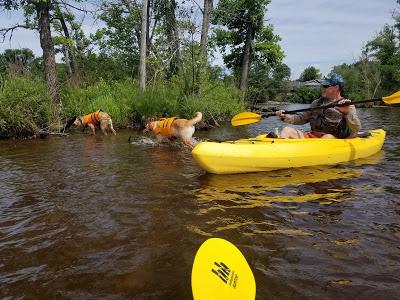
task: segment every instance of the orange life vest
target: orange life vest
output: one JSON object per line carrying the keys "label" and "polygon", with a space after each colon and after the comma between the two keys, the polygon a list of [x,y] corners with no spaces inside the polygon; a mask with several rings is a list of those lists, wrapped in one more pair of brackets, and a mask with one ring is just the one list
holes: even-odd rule
{"label": "orange life vest", "polygon": [[172,137],[171,126],[174,121],[176,118],[177,117],[173,117],[171,118],[163,118],[158,121],[157,122],[157,128],[154,130],[155,134],[160,134],[168,138],[170,138]]}
{"label": "orange life vest", "polygon": [[100,122],[99,123],[100,118],[99,117],[99,112],[102,110],[97,110],[97,111],[83,116],[83,126],[87,127],[86,126],[91,123],[92,124],[95,126],[97,126]]}

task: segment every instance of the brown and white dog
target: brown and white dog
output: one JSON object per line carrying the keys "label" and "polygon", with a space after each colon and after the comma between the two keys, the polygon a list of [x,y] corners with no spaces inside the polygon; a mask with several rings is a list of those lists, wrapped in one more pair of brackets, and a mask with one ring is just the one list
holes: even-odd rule
{"label": "brown and white dog", "polygon": [[114,130],[111,117],[105,112],[101,110],[96,110],[98,111],[82,116],[76,116],[72,124],[77,126],[81,126],[84,130],[87,126],[88,127],[92,130],[92,134],[95,135],[95,129],[98,125],[105,136],[106,134],[107,136],[107,126],[113,134],[116,135],[116,131]]}
{"label": "brown and white dog", "polygon": [[163,138],[169,138],[167,139],[177,138],[181,140],[183,144],[189,146],[193,148],[192,137],[195,131],[194,125],[202,120],[202,112],[196,112],[193,118],[189,120],[185,119],[179,119],[175,117],[171,118],[163,118],[159,120],[147,123],[143,132],[146,133],[150,131],[155,134],[158,142],[161,142]]}

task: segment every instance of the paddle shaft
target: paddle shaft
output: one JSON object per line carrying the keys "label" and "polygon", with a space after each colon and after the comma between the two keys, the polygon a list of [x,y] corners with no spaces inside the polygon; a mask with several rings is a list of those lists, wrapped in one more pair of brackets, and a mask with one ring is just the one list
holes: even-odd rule
{"label": "paddle shaft", "polygon": [[[339,107],[343,106],[361,104],[361,103],[376,102],[384,100],[381,98],[374,98],[372,99],[364,100],[347,103],[340,104],[334,103],[322,106],[306,108],[302,109],[288,111],[284,111],[284,114],[294,114],[299,112],[310,111],[318,110],[323,109],[335,107]],[[272,116],[275,116],[275,112],[271,113],[263,114],[262,117],[265,118]]]}

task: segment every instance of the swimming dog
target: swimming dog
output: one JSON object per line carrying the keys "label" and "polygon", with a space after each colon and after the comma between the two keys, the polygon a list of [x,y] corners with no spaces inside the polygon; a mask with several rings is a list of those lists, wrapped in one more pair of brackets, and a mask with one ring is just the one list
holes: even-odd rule
{"label": "swimming dog", "polygon": [[167,139],[177,138],[181,140],[183,144],[193,148],[192,137],[195,131],[195,124],[201,121],[202,117],[202,112],[196,112],[193,118],[189,120],[185,119],[179,119],[175,117],[171,118],[163,118],[159,120],[147,123],[143,132],[146,133],[150,131],[155,134],[158,142],[161,142],[163,138],[169,138]]}
{"label": "swimming dog", "polygon": [[107,126],[113,134],[116,135],[116,131],[114,130],[111,117],[105,112],[101,110],[96,110],[98,111],[82,116],[75,116],[68,122],[66,127],[64,129],[68,129],[71,125],[80,126],[84,129],[88,127],[92,130],[92,134],[95,135],[95,129],[98,125],[105,136],[106,134],[107,136]]}

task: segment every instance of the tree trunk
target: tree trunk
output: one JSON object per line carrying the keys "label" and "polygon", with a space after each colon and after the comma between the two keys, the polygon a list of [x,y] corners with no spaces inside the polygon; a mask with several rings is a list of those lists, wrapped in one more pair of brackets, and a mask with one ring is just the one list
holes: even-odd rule
{"label": "tree trunk", "polygon": [[213,0],[204,0],[203,20],[202,27],[201,35],[200,50],[201,57],[203,57],[207,58],[208,33],[209,29],[210,19],[210,13],[213,6]]}
{"label": "tree trunk", "polygon": [[245,91],[247,88],[248,74],[250,65],[251,57],[253,51],[253,47],[254,35],[252,24],[249,24],[247,29],[245,47],[242,62],[241,74],[240,83],[240,87],[239,85],[240,90]]}
{"label": "tree trunk", "polygon": [[[134,3],[131,2],[131,0],[122,0],[122,2],[121,2],[127,9],[129,13],[133,15],[135,13],[134,10],[134,5],[136,5],[136,2]],[[140,31],[138,27],[136,26],[134,26],[134,32],[136,36],[137,40],[139,44],[138,46],[140,47]],[[136,25],[136,22],[135,23]]]}
{"label": "tree trunk", "polygon": [[180,41],[175,12],[177,4],[175,0],[170,0],[169,12],[168,21],[169,21],[168,28],[171,46],[172,50],[173,62],[173,68],[178,68],[178,74],[183,75],[184,79],[184,91],[187,95],[189,92],[189,80],[188,76],[184,67],[183,61],[180,49]]}
{"label": "tree trunk", "polygon": [[[75,56],[75,52],[72,46],[70,45],[66,45],[67,54],[68,56],[69,68],[74,76],[77,76],[79,72],[78,67],[77,61]],[[62,15],[60,17],[60,23],[61,23],[64,34],[64,35],[67,39],[72,41],[71,37],[70,36],[68,28],[64,19]]]}
{"label": "tree trunk", "polygon": [[213,6],[213,0],[204,0],[203,19],[201,35],[200,48],[200,62],[197,71],[197,76],[196,89],[197,91],[199,86],[204,78],[206,73],[206,69],[208,62],[208,36],[210,21],[210,12]]}
{"label": "tree trunk", "polygon": [[144,92],[146,88],[146,59],[147,33],[148,15],[147,17],[148,9],[148,0],[143,0],[142,14],[141,18],[141,28],[140,49],[139,74],[139,83],[140,91]]}
{"label": "tree trunk", "polygon": [[146,56],[149,56],[150,54],[149,49],[150,51],[150,29],[151,13],[150,0],[148,0],[147,3],[147,20],[146,24],[147,28],[146,31]]}
{"label": "tree trunk", "polygon": [[50,28],[49,2],[40,1],[36,4],[36,9],[37,13],[41,47],[43,51],[43,57],[45,72],[46,79],[48,90],[56,113],[56,117],[59,121],[61,114],[62,108],[62,104],[59,92],[58,80],[57,78],[55,56],[54,46],[52,40]]}
{"label": "tree trunk", "polygon": [[67,71],[68,76],[70,76],[71,77],[73,73],[70,60],[69,55],[68,47],[65,45],[63,45],[64,58]]}

